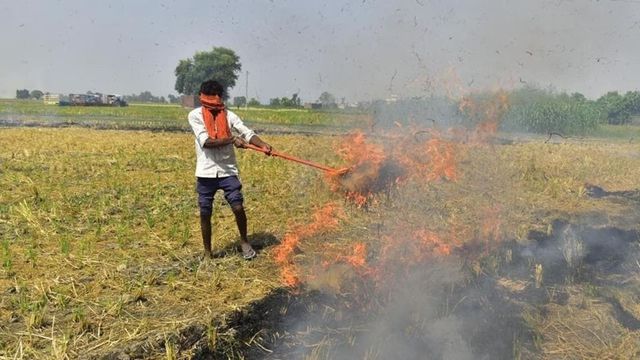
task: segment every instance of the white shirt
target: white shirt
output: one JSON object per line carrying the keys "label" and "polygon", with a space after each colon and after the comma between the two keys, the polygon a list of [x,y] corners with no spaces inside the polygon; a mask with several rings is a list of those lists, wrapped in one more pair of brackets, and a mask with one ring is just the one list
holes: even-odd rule
{"label": "white shirt", "polygon": [[[188,118],[189,123],[194,133],[195,137],[196,167],[195,176],[200,177],[211,178],[224,177],[238,175],[238,171],[233,143],[215,148],[204,148],[205,141],[209,138],[204,122],[202,112],[202,107],[193,110],[189,113]],[[256,133],[245,126],[241,119],[232,111],[226,110],[229,126],[232,131],[238,133],[247,143]]]}

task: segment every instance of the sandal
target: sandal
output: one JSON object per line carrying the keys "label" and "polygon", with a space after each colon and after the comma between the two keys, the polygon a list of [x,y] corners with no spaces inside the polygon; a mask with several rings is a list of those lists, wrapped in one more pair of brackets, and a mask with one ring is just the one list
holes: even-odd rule
{"label": "sandal", "polygon": [[245,260],[250,260],[256,257],[257,254],[253,248],[248,249],[250,250],[244,250],[242,251],[242,255]]}

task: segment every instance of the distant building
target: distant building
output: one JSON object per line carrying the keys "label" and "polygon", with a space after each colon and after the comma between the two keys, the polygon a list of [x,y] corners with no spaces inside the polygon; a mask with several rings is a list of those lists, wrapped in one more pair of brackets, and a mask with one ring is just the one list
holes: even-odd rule
{"label": "distant building", "polygon": [[91,93],[85,94],[69,94],[68,98],[68,102],[60,105],[83,106],[127,106],[128,104],[124,99],[122,95],[113,94]]}
{"label": "distant building", "polygon": [[384,101],[388,104],[392,104],[397,102],[398,100],[398,96],[396,94],[392,94]]}
{"label": "distant building", "polygon": [[323,103],[316,102],[314,103],[304,103],[304,105],[303,105],[305,109],[320,109],[323,107],[322,104]]}
{"label": "distant building", "polygon": [[49,105],[58,105],[60,102],[60,94],[46,94],[43,96],[43,100],[44,104]]}
{"label": "distant building", "polygon": [[183,95],[181,98],[181,103],[182,107],[189,108],[195,108],[201,106],[201,104],[199,100],[199,97],[195,95]]}

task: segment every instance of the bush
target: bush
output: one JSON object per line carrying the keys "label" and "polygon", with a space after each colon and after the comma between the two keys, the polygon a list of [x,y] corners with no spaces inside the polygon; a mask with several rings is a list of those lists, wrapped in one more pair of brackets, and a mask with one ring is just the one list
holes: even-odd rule
{"label": "bush", "polygon": [[611,91],[599,98],[596,102],[602,111],[609,124],[618,125],[628,124],[631,120],[632,116],[638,114],[640,111],[640,92],[636,91],[632,91],[628,92],[624,95],[620,95],[617,91]]}

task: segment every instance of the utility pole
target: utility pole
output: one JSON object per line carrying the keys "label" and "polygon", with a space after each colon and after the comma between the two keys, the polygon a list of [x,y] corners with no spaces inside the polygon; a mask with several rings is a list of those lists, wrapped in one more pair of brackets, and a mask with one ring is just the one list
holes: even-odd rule
{"label": "utility pole", "polygon": [[250,72],[246,71],[246,78],[245,95],[245,109],[248,109],[248,101],[249,103],[248,94],[248,89],[249,77],[249,73]]}

